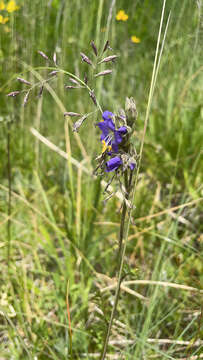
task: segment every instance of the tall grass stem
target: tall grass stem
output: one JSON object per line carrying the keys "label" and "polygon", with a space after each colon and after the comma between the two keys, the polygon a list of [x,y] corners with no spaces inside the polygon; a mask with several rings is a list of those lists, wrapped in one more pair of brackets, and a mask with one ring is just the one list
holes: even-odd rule
{"label": "tall grass stem", "polygon": [[11,156],[10,158],[11,152],[10,146],[11,134],[11,125],[9,121],[7,124],[7,167],[8,185],[8,208],[7,212],[8,216],[7,229],[7,239],[8,243],[7,246],[7,258],[8,268],[10,265],[10,257],[11,239],[11,218],[10,220],[11,212],[11,204],[12,188],[11,169]]}
{"label": "tall grass stem", "polygon": [[[161,37],[164,15],[166,0],[164,0],[163,3],[161,18],[158,37],[157,42],[156,50],[151,82],[149,93],[148,101],[145,119],[144,126],[143,136],[142,138],[139,156],[139,161],[135,181],[133,186],[133,190],[132,199],[134,204],[135,192],[139,174],[145,137],[148,123],[151,106],[153,94],[157,77],[158,72],[158,68],[160,63],[161,58],[158,60],[160,41]],[[126,231],[123,232],[123,239],[120,239],[120,244],[124,243],[121,246],[121,258],[118,276],[118,280],[116,290],[114,301],[114,305],[113,306],[107,331],[104,342],[102,353],[100,359],[103,360],[105,359],[111,331],[112,326],[116,311],[120,292],[120,288],[122,280],[123,272],[123,268],[126,249],[129,230],[132,218],[132,207],[130,208],[128,220],[126,226]],[[122,222],[125,222],[125,218],[121,221],[121,226],[123,226]],[[168,26],[168,21],[167,26],[166,30],[167,30]],[[162,50],[161,52],[160,56],[162,54]],[[157,61],[159,62],[157,66]],[[123,211],[125,210],[123,207]],[[165,41],[165,36],[164,39]]]}

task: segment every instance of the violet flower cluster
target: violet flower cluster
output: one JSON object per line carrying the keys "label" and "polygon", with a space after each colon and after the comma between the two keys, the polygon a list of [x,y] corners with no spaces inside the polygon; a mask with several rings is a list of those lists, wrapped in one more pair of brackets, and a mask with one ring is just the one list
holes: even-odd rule
{"label": "violet flower cluster", "polygon": [[[123,144],[125,144],[128,136],[128,131],[127,126],[120,126],[117,130],[114,122],[115,116],[111,111],[105,110],[102,115],[103,121],[96,124],[102,132],[100,139],[103,145],[102,155],[106,155],[111,158],[105,162],[105,171],[108,172],[116,171],[124,165],[124,160],[128,154],[125,154]],[[137,163],[131,159],[127,161],[127,167],[128,167],[133,171]]]}

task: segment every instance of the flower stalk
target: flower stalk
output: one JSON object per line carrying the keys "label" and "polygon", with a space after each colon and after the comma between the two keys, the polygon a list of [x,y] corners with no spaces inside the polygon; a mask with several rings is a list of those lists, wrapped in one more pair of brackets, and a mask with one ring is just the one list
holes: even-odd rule
{"label": "flower stalk", "polygon": [[[118,274],[118,278],[114,301],[114,302],[107,330],[105,335],[103,347],[100,360],[105,360],[108,345],[112,327],[116,312],[120,293],[120,289],[122,281],[123,275],[123,270],[124,260],[126,249],[128,233],[129,229],[129,225],[131,221],[131,217],[132,207],[130,209],[129,217],[128,221],[127,226],[125,226],[126,222],[127,208],[126,200],[124,199],[123,201],[120,227],[119,238],[119,242],[118,257],[119,261]],[[127,190],[126,199],[128,199],[130,190],[132,187],[132,185],[133,174],[132,170],[128,178],[128,170],[126,170],[124,174],[125,185]]]}

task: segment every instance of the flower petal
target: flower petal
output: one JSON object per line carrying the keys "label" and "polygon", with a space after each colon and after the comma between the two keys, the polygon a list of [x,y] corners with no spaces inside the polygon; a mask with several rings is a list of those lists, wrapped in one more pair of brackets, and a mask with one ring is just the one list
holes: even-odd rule
{"label": "flower petal", "polygon": [[115,140],[113,140],[111,146],[112,146],[112,150],[116,153],[118,152],[118,145]]}
{"label": "flower petal", "polygon": [[130,163],[129,166],[132,171],[133,171],[136,165],[135,163]]}
{"label": "flower petal", "polygon": [[106,171],[109,172],[116,170],[121,164],[122,166],[122,161],[120,157],[113,157],[115,158],[111,158],[107,163],[106,161]]}
{"label": "flower petal", "polygon": [[120,144],[121,143],[123,139],[123,135],[127,133],[127,128],[124,126],[123,126],[118,129],[119,130],[114,131],[115,142],[116,144]]}
{"label": "flower petal", "polygon": [[116,144],[120,144],[121,143],[123,139],[121,134],[117,131],[115,131],[114,134],[115,138],[115,142]]}
{"label": "flower petal", "polygon": [[104,120],[108,120],[112,118],[114,115],[113,113],[107,110],[102,113],[102,117]]}
{"label": "flower petal", "polygon": [[117,130],[120,134],[126,134],[127,132],[127,128],[125,126],[123,126],[121,127]]}

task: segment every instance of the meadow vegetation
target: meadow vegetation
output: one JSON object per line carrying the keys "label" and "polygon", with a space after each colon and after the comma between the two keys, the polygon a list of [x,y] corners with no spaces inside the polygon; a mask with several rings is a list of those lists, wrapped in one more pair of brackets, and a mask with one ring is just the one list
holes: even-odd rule
{"label": "meadow vegetation", "polygon": [[[52,58],[54,51],[60,67],[83,78],[86,71],[91,78],[91,68],[81,62],[80,51],[91,56],[90,40],[94,40],[99,49],[108,38],[113,52],[109,51],[108,55],[116,53],[119,57],[113,65],[113,74],[98,81],[95,89],[103,109],[115,112],[126,103],[124,98],[134,96],[139,114],[136,127],[136,150],[140,147],[143,131],[163,1],[112,1],[18,0],[14,11],[5,11],[9,1],[0,1],[0,153],[0,260],[1,264],[0,281],[0,359],[24,360],[73,359],[98,359],[113,303],[116,284],[117,252],[121,202],[116,196],[105,203],[101,179],[92,177],[96,157],[101,151],[98,129],[92,125],[102,119],[98,111],[85,122],[78,133],[72,133],[72,119],[64,118],[63,113],[67,110],[84,114],[94,110],[89,94],[82,89],[65,90],[69,77],[63,74],[53,77],[48,87],[44,88],[43,96],[38,97],[38,89],[30,94],[26,106],[22,106],[24,96],[6,97],[13,90],[25,90],[27,86],[15,80],[19,76],[33,83],[47,77],[49,70],[39,68],[49,65],[37,52],[42,51]],[[121,292],[106,359],[140,359],[199,359],[203,357],[202,287],[203,273],[202,201],[203,197],[202,158],[203,115],[201,44],[202,40],[202,1],[168,0],[166,4],[164,25],[171,10],[171,16],[153,97],[136,191],[132,222],[129,233]],[[67,161],[66,152],[79,163]],[[112,18],[109,24],[111,6]]]}

